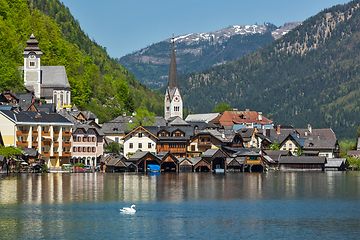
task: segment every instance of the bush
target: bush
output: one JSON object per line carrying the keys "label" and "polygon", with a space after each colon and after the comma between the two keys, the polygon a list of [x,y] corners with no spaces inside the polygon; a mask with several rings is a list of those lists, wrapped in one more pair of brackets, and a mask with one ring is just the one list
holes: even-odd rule
{"label": "bush", "polygon": [[45,173],[46,173],[48,168],[46,164],[44,164],[42,168],[42,172]]}
{"label": "bush", "polygon": [[85,168],[84,167],[85,164],[83,163],[78,163],[74,166],[79,167]]}

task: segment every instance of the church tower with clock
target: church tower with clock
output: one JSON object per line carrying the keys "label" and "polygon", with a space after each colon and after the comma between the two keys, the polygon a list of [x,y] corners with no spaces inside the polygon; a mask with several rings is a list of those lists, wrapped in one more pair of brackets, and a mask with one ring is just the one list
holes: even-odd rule
{"label": "church tower with clock", "polygon": [[169,76],[169,80],[165,95],[165,102],[164,106],[165,106],[164,112],[165,114],[164,118],[167,120],[171,117],[175,117],[177,116],[181,118],[183,118],[183,104],[178,84],[177,68],[176,63],[175,53],[174,40],[174,36],[172,39],[172,49],[170,67]]}

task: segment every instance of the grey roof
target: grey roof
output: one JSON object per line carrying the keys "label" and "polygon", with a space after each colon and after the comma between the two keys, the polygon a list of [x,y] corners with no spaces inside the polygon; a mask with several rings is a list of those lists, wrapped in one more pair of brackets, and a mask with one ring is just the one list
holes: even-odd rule
{"label": "grey roof", "polygon": [[23,148],[23,155],[26,156],[35,157],[39,155],[37,154],[39,154],[37,150],[32,148]]}
{"label": "grey roof", "polygon": [[191,125],[179,117],[175,117],[170,123],[169,121],[169,125],[174,126],[189,126]]}
{"label": "grey roof", "polygon": [[106,134],[124,134],[127,129],[127,125],[123,122],[106,122],[108,123],[103,123],[102,127],[102,131]]}
{"label": "grey roof", "polygon": [[0,110],[1,114],[2,113],[17,123],[24,123],[22,122],[31,123],[37,123],[41,122],[46,123],[60,123],[68,125],[68,124],[72,124],[71,122],[59,114],[55,113],[37,112],[27,111],[23,111],[19,112],[8,110]]}
{"label": "grey roof", "polygon": [[351,150],[347,152],[347,156],[360,156],[360,150]]}
{"label": "grey roof", "polygon": [[[150,126],[148,127],[144,127],[145,129],[151,133],[156,136],[161,140],[176,141],[186,141],[190,139],[194,134],[194,131],[192,127],[190,126],[164,126],[160,127]],[[185,135],[184,137],[166,137],[158,136],[158,133],[163,130],[169,132],[170,134],[175,131],[178,130],[182,131]]]}
{"label": "grey roof", "polygon": [[203,129],[205,130],[201,130],[197,131],[197,134],[200,135],[209,134],[217,139],[222,142],[225,143],[229,142],[229,140],[227,140],[223,134],[217,130],[207,129]]}
{"label": "grey roof", "polygon": [[71,88],[69,84],[66,72],[65,66],[41,66],[42,76],[42,88]]}
{"label": "grey roof", "polygon": [[156,119],[153,125],[153,126],[157,127],[160,126],[160,127],[168,125],[167,124],[167,122],[164,117],[160,116],[156,116]]}
{"label": "grey roof", "polygon": [[163,159],[163,157],[167,155],[170,151],[161,151],[155,155],[157,156],[162,159]]}
{"label": "grey roof", "polygon": [[134,154],[129,158],[128,157],[128,161],[136,161],[140,159],[146,155],[146,154],[150,154],[157,158],[160,162],[161,160],[161,159],[152,153],[151,152],[138,150],[139,151],[134,152],[136,153]]}
{"label": "grey roof", "polygon": [[33,100],[33,95],[30,91],[29,93],[16,93],[16,97],[17,96],[19,100],[19,104],[23,104],[28,103],[26,104],[31,104]]}
{"label": "grey roof", "polygon": [[[123,161],[124,157],[126,161],[126,158],[122,155],[118,156],[120,157],[111,157],[107,162],[106,160],[106,164],[105,162],[106,166],[116,166],[120,164],[124,167],[126,167],[125,163],[123,163]],[[122,161],[122,165],[121,163]]]}
{"label": "grey roof", "polygon": [[[191,162],[193,166],[197,164],[198,162],[202,160],[202,158],[200,157],[187,157],[186,159]],[[204,161],[206,161],[205,159]]]}
{"label": "grey roof", "polygon": [[322,139],[316,139],[310,140],[312,139],[306,139],[304,143],[304,149],[334,149],[337,143],[337,140],[335,139],[328,140]]}
{"label": "grey roof", "polygon": [[279,161],[277,160],[281,157],[279,156],[286,156],[290,153],[292,153],[288,150],[264,150],[263,153],[264,153],[264,157],[267,156],[270,158],[274,161]]}
{"label": "grey roof", "polygon": [[105,136],[105,135],[101,129],[97,128],[87,124],[81,124],[77,123],[73,128],[73,132],[74,134],[77,129],[84,129],[86,133],[87,132],[91,129],[95,131],[96,131],[99,136]]}
{"label": "grey roof", "polygon": [[324,164],[327,162],[325,156],[280,156],[279,161],[280,164]]}
{"label": "grey roof", "polygon": [[112,123],[116,122],[118,123],[122,123],[131,122],[133,120],[133,116],[121,116],[123,115],[119,116],[114,119],[108,122]]}
{"label": "grey roof", "polygon": [[331,168],[329,167],[337,168],[342,167],[340,166],[346,163],[346,158],[329,158],[328,157],[327,162],[325,165],[326,168]]}
{"label": "grey roof", "polygon": [[237,155],[237,157],[250,156],[260,156],[262,155],[258,152],[243,148],[244,149],[241,149],[237,152],[231,155],[232,157],[236,157]]}
{"label": "grey roof", "polygon": [[237,130],[237,131],[245,141],[249,141],[251,138],[255,130],[254,128],[244,128]]}
{"label": "grey roof", "polygon": [[39,112],[46,112],[51,113],[55,112],[55,104],[51,103],[44,103],[38,104],[40,103],[34,103],[34,105]]}
{"label": "grey roof", "polygon": [[221,114],[218,113],[207,113],[203,114],[190,114],[186,117],[185,121],[190,122],[203,122],[207,123],[215,118]]}
{"label": "grey roof", "polygon": [[214,156],[220,149],[208,149],[200,156],[203,158],[210,158]]}

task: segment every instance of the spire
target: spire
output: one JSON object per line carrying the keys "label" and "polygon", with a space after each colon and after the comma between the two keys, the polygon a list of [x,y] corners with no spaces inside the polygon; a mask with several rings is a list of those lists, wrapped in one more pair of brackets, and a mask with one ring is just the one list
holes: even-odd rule
{"label": "spire", "polygon": [[178,81],[177,70],[175,54],[174,39],[174,35],[172,38],[172,47],[171,60],[170,65],[169,78],[168,87],[177,87],[178,89]]}

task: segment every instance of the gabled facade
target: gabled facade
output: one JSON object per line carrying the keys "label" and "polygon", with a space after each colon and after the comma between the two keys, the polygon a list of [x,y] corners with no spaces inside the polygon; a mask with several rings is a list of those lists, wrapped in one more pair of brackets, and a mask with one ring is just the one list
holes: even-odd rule
{"label": "gabled facade", "polygon": [[206,150],[211,149],[220,149],[221,147],[229,144],[229,142],[219,131],[215,130],[202,130],[197,132],[190,140],[190,142],[187,151],[190,156],[198,156],[204,153]]}
{"label": "gabled facade", "polygon": [[139,150],[144,151],[146,151],[156,153],[156,142],[160,139],[140,125],[139,127],[138,127],[123,137],[122,139],[124,143],[124,156],[130,157],[128,156],[130,156]]}
{"label": "gabled facade", "polygon": [[282,150],[286,150],[291,151],[292,155],[295,155],[296,157],[298,149],[302,149],[303,148],[305,139],[297,137],[296,133],[290,133],[280,144],[280,149]]}
{"label": "gabled facade", "polygon": [[178,83],[177,69],[176,65],[175,50],[174,43],[174,39],[173,37],[172,45],[172,49],[170,67],[169,76],[169,80],[165,95],[164,104],[165,105],[164,112],[165,113],[164,117],[167,121],[170,117],[175,117],[177,116],[181,118],[183,118],[183,104]]}

